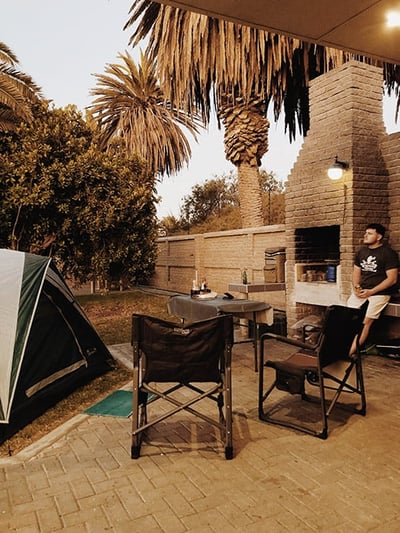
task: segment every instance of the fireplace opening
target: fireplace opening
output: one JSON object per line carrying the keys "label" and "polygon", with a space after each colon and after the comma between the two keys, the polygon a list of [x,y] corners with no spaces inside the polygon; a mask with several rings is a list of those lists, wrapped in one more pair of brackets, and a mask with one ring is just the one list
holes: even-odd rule
{"label": "fireplace opening", "polygon": [[309,228],[299,228],[295,230],[295,259],[296,263],[314,263],[327,261],[339,263],[340,259],[340,225],[333,225],[331,226],[325,226]]}

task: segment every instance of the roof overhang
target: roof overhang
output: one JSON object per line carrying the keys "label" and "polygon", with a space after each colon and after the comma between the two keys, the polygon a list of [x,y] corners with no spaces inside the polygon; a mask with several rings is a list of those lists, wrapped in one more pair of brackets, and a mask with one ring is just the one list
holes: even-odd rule
{"label": "roof overhang", "polygon": [[400,27],[388,27],[387,22],[388,12],[397,10],[400,14],[400,0],[233,0],[156,0],[162,3],[242,24],[260,28],[277,33],[296,37],[302,40],[340,49],[387,62],[400,64]]}

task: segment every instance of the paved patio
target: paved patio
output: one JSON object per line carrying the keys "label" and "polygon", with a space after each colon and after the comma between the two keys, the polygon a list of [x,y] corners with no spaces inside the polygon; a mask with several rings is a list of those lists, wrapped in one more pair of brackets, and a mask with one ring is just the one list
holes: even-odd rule
{"label": "paved patio", "polygon": [[[203,422],[185,414],[168,419],[151,432],[152,442],[143,444],[140,460],[130,460],[130,419],[80,415],[18,455],[0,461],[0,531],[37,532],[130,532],[157,533],[245,531],[249,533],[290,531],[357,532],[398,532],[400,509],[400,444],[399,389],[400,361],[369,355],[364,364],[368,407],[366,418],[354,415],[346,420],[333,419],[329,438],[325,441],[292,430],[266,424],[258,420],[257,409],[258,377],[253,368],[253,356],[250,344],[234,346],[233,381],[234,429],[234,460],[226,461],[218,435]],[[111,346],[114,355],[130,363],[130,345]]]}

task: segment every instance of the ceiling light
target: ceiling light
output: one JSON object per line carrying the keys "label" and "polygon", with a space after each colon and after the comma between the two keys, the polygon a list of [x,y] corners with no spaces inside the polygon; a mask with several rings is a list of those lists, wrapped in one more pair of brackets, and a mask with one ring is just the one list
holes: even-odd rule
{"label": "ceiling light", "polygon": [[400,11],[389,11],[387,14],[387,25],[389,28],[400,27]]}

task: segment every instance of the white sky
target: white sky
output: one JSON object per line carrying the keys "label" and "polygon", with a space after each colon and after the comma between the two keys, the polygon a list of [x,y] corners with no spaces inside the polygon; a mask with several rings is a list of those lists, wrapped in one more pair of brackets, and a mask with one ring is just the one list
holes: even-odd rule
{"label": "white sky", "polygon": [[[96,85],[93,74],[103,73],[106,64],[116,62],[118,53],[128,50],[135,55],[128,47],[130,32],[121,30],[127,21],[131,0],[1,0],[0,40],[8,45],[19,58],[21,70],[29,74],[42,89],[45,97],[54,101],[57,108],[75,103],[82,110],[92,102],[88,91]],[[209,131],[201,135],[198,144],[192,143],[192,158],[188,168],[173,177],[164,178],[157,190],[162,199],[158,208],[159,218],[169,215],[179,216],[179,206],[183,197],[191,192],[192,186],[208,179],[227,173],[235,167],[225,160],[222,133],[213,124]],[[262,162],[262,168],[273,172],[281,181],[286,179],[295,161],[301,145],[301,138],[291,145],[284,134],[282,122],[275,123],[270,119],[269,150]],[[389,133],[400,130],[400,125],[394,125],[394,99],[385,101],[384,112],[385,123]]]}

